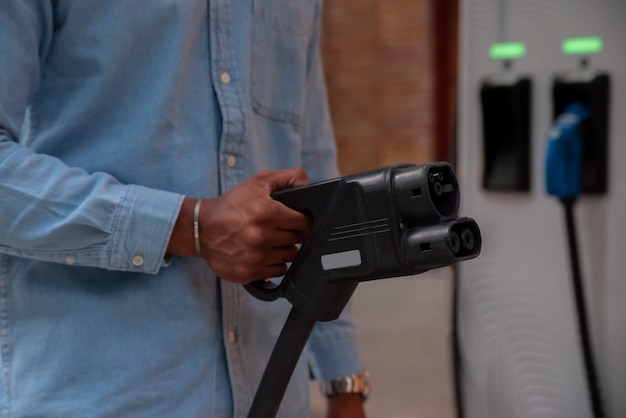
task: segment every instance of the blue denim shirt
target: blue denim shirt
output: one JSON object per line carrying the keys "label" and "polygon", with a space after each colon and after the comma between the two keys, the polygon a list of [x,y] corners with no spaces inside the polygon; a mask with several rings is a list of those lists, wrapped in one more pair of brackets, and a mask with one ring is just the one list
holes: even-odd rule
{"label": "blue denim shirt", "polygon": [[[5,0],[0,10],[0,415],[6,417],[244,417],[289,307],[285,301],[270,303],[254,300],[240,285],[219,281],[203,259],[178,257],[164,263],[167,242],[184,197],[216,197],[261,170],[303,166],[314,181],[338,175],[319,54],[320,0],[152,0],[143,2],[120,0]],[[346,315],[332,323],[318,324],[286,394],[279,416],[292,418],[308,416],[309,365],[317,378],[328,379],[361,371],[352,322]]]}

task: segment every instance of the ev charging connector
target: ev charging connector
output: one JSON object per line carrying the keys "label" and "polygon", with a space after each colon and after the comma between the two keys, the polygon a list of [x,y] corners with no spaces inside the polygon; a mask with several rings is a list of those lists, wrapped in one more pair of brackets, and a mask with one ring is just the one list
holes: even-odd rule
{"label": "ev charging connector", "polygon": [[589,117],[589,110],[580,103],[573,103],[567,107],[564,113],[558,117],[549,134],[546,157],[546,187],[547,193],[560,199],[571,200],[577,199],[581,192],[581,162],[583,150],[583,145],[579,130],[580,125]]}
{"label": "ev charging connector", "polygon": [[283,296],[294,306],[279,337],[260,384],[248,416],[254,418],[275,416],[296,363],[316,321],[328,321],[338,318],[351,297],[359,282],[394,277],[418,274],[434,268],[446,266],[479,256],[481,246],[480,228],[472,218],[457,217],[460,198],[458,183],[453,169],[448,163],[440,162],[419,166],[411,164],[397,165],[273,193],[273,198],[298,211],[309,213],[313,219],[313,228],[281,283],[276,285],[266,280],[246,285],[246,289],[255,297],[269,302]]}
{"label": "ev charging connector", "polygon": [[574,205],[581,192],[581,171],[584,144],[580,134],[580,126],[590,115],[589,109],[581,103],[575,102],[568,105],[563,113],[557,119],[548,136],[548,140],[545,164],[546,179],[546,189],[548,194],[559,199],[563,205],[566,219],[566,226],[572,278],[572,284],[579,328],[584,363],[588,385],[591,407],[595,418],[605,418],[597,373],[593,353],[586,306],[584,284],[581,271],[574,214]]}

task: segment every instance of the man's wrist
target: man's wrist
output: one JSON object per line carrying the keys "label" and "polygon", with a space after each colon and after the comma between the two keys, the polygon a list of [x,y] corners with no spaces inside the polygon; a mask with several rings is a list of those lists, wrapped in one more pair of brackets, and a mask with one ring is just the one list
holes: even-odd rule
{"label": "man's wrist", "polygon": [[196,251],[194,239],[194,211],[197,199],[185,197],[182,203],[180,211],[171,234],[166,253],[171,255],[186,256],[192,256],[196,255]]}
{"label": "man's wrist", "polygon": [[327,409],[326,418],[365,418],[364,402],[361,396],[357,394],[344,394],[342,395],[338,395],[326,398]]}

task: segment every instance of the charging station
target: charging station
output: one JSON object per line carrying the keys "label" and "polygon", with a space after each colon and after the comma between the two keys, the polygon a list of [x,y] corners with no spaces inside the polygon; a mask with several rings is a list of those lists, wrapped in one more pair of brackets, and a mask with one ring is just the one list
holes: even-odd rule
{"label": "charging station", "polygon": [[589,117],[578,126],[583,148],[580,170],[582,193],[575,204],[574,212],[589,331],[604,417],[626,417],[626,344],[626,163],[626,117],[621,116],[626,104],[626,2],[617,0],[467,0],[461,2],[461,49],[457,171],[463,195],[462,211],[471,214],[481,227],[483,242],[481,258],[458,266],[456,306],[459,404],[460,416],[468,418],[559,417],[600,417],[589,389],[589,378],[571,277],[566,222],[559,200],[546,193],[546,148],[556,120],[571,103],[579,103],[589,110]]}

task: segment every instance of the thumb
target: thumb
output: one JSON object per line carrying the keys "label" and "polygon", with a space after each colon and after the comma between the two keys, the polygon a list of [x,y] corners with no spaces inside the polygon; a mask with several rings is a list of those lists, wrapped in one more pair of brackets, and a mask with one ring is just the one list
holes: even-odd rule
{"label": "thumb", "polygon": [[260,175],[267,184],[271,192],[283,189],[288,188],[306,185],[310,183],[308,177],[302,168],[292,168],[288,169],[261,173]]}

